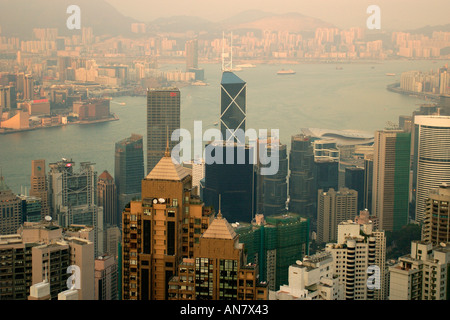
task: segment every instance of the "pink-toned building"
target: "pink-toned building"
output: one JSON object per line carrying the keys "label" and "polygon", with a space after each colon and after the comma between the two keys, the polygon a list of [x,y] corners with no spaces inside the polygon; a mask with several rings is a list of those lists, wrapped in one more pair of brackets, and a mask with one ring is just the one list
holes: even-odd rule
{"label": "pink-toned building", "polygon": [[118,264],[114,257],[109,255],[103,255],[95,259],[95,300],[118,300]]}
{"label": "pink-toned building", "polygon": [[79,120],[95,120],[107,118],[110,116],[110,101],[106,99],[91,99],[84,101],[77,101],[73,103],[73,113],[78,115]]}

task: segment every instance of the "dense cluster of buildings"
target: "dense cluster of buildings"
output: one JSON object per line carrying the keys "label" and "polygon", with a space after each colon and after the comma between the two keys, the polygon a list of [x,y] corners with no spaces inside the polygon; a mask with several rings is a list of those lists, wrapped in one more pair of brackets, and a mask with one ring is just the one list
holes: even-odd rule
{"label": "dense cluster of buildings", "polygon": [[428,72],[416,71],[411,71],[405,72],[401,74],[400,88],[404,91],[412,93],[426,93],[438,96],[441,95],[450,95],[450,72],[447,65],[444,66],[435,71],[433,70]]}
{"label": "dense cluster of buildings", "polygon": [[[257,137],[256,144],[242,139],[232,130],[246,129],[247,111],[247,83],[230,70],[222,70],[219,122],[222,139],[205,142],[213,153],[177,164],[170,153],[178,144],[170,135],[180,127],[180,90],[175,85],[149,86],[145,93],[147,98],[147,133],[145,146],[143,136],[134,134],[115,143],[114,174],[105,171],[98,175],[94,163],[63,158],[46,166],[46,160],[33,160],[29,194],[14,195],[0,174],[0,295],[2,299],[59,300],[333,300],[448,299],[449,236],[448,205],[450,198],[450,103],[447,94],[447,68],[442,68],[437,76],[422,85],[441,97],[435,105],[424,105],[411,116],[400,116],[399,124],[373,133],[305,128],[291,138],[290,149],[276,136]],[[149,84],[146,79],[161,81],[160,75],[153,73],[154,62],[145,59],[123,64],[97,64],[95,60],[78,56],[77,47],[90,48],[120,58],[134,51],[178,57],[177,40],[161,37],[148,39],[142,46],[126,39],[103,43],[86,27],[79,38],[61,38],[53,29],[35,29],[35,40],[22,41],[0,38],[0,50],[21,50],[12,62],[28,72],[5,72],[0,74],[0,129],[27,129],[35,122],[45,126],[75,119],[83,122],[110,118],[109,100],[95,94],[107,89]],[[235,55],[240,58],[384,58],[386,54],[381,41],[364,42],[362,29],[344,31],[333,28],[316,29],[314,38],[279,32],[265,32],[259,36],[251,33],[235,36]],[[187,70],[177,71],[179,78],[165,75],[168,82],[203,80],[203,70],[197,66],[199,57],[214,58],[224,49],[220,38],[211,41],[196,39],[183,43]],[[410,223],[422,225],[422,237],[411,243],[411,253],[391,262],[386,259],[386,232],[397,232]],[[436,50],[448,42],[448,34],[433,34],[433,44],[424,39],[413,44],[408,36],[397,34],[393,37],[401,55],[413,45],[415,54],[441,55]],[[265,164],[261,158],[252,163],[260,148],[278,160],[278,169],[275,174],[264,175]],[[27,54],[50,54],[57,50],[58,56],[39,63]],[[402,75],[402,86],[425,90],[419,84],[409,84],[408,75]],[[243,156],[244,163],[226,161],[229,153]],[[143,25],[133,25],[134,33],[145,33]],[[418,50],[421,44],[428,49]]]}

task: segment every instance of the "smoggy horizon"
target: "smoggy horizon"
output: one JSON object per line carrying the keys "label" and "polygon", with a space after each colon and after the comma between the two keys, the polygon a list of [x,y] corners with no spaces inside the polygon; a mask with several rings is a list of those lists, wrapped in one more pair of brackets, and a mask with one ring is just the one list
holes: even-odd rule
{"label": "smoggy horizon", "polygon": [[123,14],[127,16],[143,22],[148,22],[160,18],[165,18],[175,16],[196,16],[214,22],[221,21],[248,10],[257,10],[275,14],[283,14],[293,12],[299,13],[331,23],[338,27],[345,28],[356,26],[364,26],[368,17],[367,8],[371,5],[377,5],[381,8],[382,29],[389,30],[402,30],[415,29],[430,26],[449,24],[448,13],[450,9],[450,2],[446,0],[431,0],[424,3],[418,1],[398,0],[343,0],[339,1],[329,0],[308,1],[304,0],[281,0],[277,1],[271,0],[247,0],[243,1],[229,0],[224,5],[219,1],[195,0],[188,1],[178,0],[167,2],[161,2],[149,5],[149,1],[141,0],[105,0]]}

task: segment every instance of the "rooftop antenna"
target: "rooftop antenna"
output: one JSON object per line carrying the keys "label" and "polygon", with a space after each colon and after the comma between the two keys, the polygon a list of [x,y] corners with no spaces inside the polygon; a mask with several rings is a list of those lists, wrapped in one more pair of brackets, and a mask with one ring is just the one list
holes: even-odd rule
{"label": "rooftop antenna", "polygon": [[219,194],[219,208],[217,216],[217,218],[222,219],[221,208],[221,194]]}
{"label": "rooftop antenna", "polygon": [[168,132],[168,126],[166,126],[166,146],[165,157],[170,157],[169,143]]}
{"label": "rooftop antenna", "polygon": [[[232,56],[233,52],[232,47],[233,46],[232,41],[232,33],[231,31],[230,44],[230,49],[229,53],[225,54],[225,32],[223,32],[222,47],[222,72],[227,71],[232,71]],[[227,62],[225,62],[225,57],[229,57],[229,61]]]}

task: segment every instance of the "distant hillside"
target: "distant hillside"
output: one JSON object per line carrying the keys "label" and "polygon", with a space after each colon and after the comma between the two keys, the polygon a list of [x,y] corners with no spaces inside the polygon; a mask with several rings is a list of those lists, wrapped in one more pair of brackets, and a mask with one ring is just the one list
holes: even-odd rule
{"label": "distant hillside", "polygon": [[136,20],[124,16],[120,13],[112,6],[103,0],[0,0],[0,24],[2,32],[1,34],[7,36],[17,36],[23,38],[27,38],[31,37],[33,28],[58,28],[61,35],[69,35],[77,32],[77,30],[68,30],[65,23],[70,15],[66,13],[67,7],[73,4],[79,5],[81,12],[81,27],[92,27],[95,35],[102,35],[107,34],[114,35],[127,34],[131,31],[130,24]]}
{"label": "distant hillside", "polygon": [[433,32],[437,31],[450,32],[450,24],[445,24],[447,25],[430,26],[426,26],[419,29],[412,30],[406,31],[413,34],[423,34],[427,36],[431,37]]}
{"label": "distant hillside", "polygon": [[299,33],[312,32],[317,28],[324,27],[335,27],[331,24],[321,20],[298,13],[285,13],[287,14],[282,14],[266,16],[256,20],[247,22],[243,22],[239,24],[229,27],[232,29],[251,29],[264,30],[283,31],[287,31],[295,33]]}
{"label": "distant hillside", "polygon": [[308,33],[313,32],[319,27],[334,27],[333,25],[318,19],[306,16],[299,13],[276,14],[255,10],[251,10],[242,12],[222,21],[216,23],[198,17],[178,16],[157,19],[149,23],[150,29],[162,32],[172,32],[183,33],[189,30],[196,32],[201,32],[216,33],[224,31],[237,31],[254,30],[261,31],[265,30],[280,31],[286,31],[298,33]]}
{"label": "distant hillside", "polygon": [[155,31],[166,32],[183,33],[187,31],[202,32],[202,31],[215,32],[220,28],[218,24],[212,22],[202,18],[190,16],[172,16],[174,17],[160,18],[154,20],[149,23],[150,29]]}

